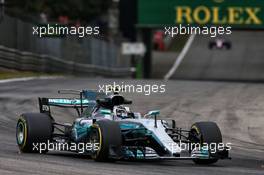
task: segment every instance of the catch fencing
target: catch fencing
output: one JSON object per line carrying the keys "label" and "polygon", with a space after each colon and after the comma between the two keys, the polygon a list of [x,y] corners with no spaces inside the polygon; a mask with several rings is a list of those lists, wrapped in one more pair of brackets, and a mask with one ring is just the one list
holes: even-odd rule
{"label": "catch fencing", "polygon": [[21,71],[30,71],[48,73],[62,73],[64,74],[89,76],[94,75],[98,76],[117,77],[126,77],[131,76],[131,68],[118,68],[104,67],[90,64],[76,63],[77,62],[63,60],[52,56],[35,54],[27,52],[22,52],[15,49],[5,48],[7,47],[0,46],[0,66],[9,69],[13,69]]}
{"label": "catch fencing", "polygon": [[37,25],[21,21],[21,20],[7,16],[5,16],[3,21],[0,24],[0,67],[2,67],[19,70],[45,72],[54,72],[80,75],[98,75],[116,77],[130,76],[131,72],[129,60],[123,59],[120,53],[120,48],[112,42],[108,42],[101,39],[91,37],[79,38],[76,36],[40,38],[32,34],[33,30],[32,27]]}

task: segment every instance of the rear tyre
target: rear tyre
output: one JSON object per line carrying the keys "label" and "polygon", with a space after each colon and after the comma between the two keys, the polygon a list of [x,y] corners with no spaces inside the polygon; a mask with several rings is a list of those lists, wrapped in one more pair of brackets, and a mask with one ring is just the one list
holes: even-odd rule
{"label": "rear tyre", "polygon": [[[212,122],[198,122],[194,124],[193,124],[191,128],[191,134],[195,136],[197,138],[195,139],[191,139],[192,142],[197,143],[197,142],[201,144],[206,143],[209,145],[212,144],[210,143],[217,144],[222,143],[222,135],[220,130],[216,123]],[[193,161],[197,164],[212,164],[217,162],[219,160],[216,158],[214,159],[194,159]]]}
{"label": "rear tyre", "polygon": [[[40,113],[27,113],[21,115],[18,120],[16,130],[16,138],[18,146],[21,152],[28,153],[36,153],[40,151],[35,147],[41,143],[47,143],[47,141],[51,139],[52,135],[52,121],[50,117],[48,115]],[[47,152],[47,150],[46,149],[43,153]]]}
{"label": "rear tyre", "polygon": [[215,45],[215,43],[214,42],[210,42],[208,46],[208,47],[210,50],[214,49]]}
{"label": "rear tyre", "polygon": [[225,45],[227,50],[230,50],[232,46],[231,43],[226,43]]}
{"label": "rear tyre", "polygon": [[98,143],[99,143],[98,149],[93,152],[92,158],[96,161],[113,161],[115,155],[117,159],[120,155],[122,142],[121,132],[119,124],[116,122],[108,120],[100,120],[102,121],[97,121],[92,127],[92,132],[91,130],[90,138],[91,142]]}

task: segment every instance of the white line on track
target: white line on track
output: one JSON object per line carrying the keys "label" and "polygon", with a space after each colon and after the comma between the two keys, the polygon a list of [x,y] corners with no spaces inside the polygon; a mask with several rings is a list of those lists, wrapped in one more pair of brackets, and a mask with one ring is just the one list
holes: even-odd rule
{"label": "white line on track", "polygon": [[194,41],[195,35],[196,34],[192,34],[192,36],[191,34],[188,40],[180,54],[175,61],[174,65],[172,67],[169,72],[165,75],[164,79],[166,80],[170,79],[170,78],[175,72],[181,63],[187,53],[190,48],[193,41]]}

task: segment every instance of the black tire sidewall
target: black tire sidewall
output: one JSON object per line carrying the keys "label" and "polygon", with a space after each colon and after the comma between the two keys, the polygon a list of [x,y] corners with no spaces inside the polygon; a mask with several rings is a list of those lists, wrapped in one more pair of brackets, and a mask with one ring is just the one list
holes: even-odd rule
{"label": "black tire sidewall", "polygon": [[[206,143],[209,144],[213,143],[216,144],[222,143],[222,136],[221,132],[219,128],[215,122],[196,122],[198,123],[194,123],[191,127],[191,131],[194,131],[198,133],[201,137],[200,144]],[[193,161],[197,164],[212,164],[217,162],[219,160],[215,158],[216,159],[194,159]]]}
{"label": "black tire sidewall", "polygon": [[23,152],[34,153],[39,151],[37,149],[33,150],[34,146],[38,144],[45,143],[52,138],[52,121],[50,117],[46,114],[38,113],[24,113],[26,114],[22,114],[18,120],[17,127],[20,121],[24,124],[26,133],[25,132],[25,137],[23,143],[24,144],[19,144],[17,139],[17,143],[18,145],[20,150]]}
{"label": "black tire sidewall", "polygon": [[114,159],[109,158],[109,153],[110,147],[114,146],[115,147],[117,152],[119,152],[121,148],[122,142],[121,132],[120,127],[118,123],[110,120],[102,120],[97,122],[93,125],[94,130],[95,129],[98,129],[101,135],[101,139],[100,148],[96,155],[92,156],[94,160],[99,161],[111,161]]}

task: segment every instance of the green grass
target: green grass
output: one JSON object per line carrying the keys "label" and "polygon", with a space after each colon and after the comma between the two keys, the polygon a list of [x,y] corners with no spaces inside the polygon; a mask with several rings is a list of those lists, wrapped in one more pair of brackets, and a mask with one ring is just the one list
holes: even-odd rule
{"label": "green grass", "polygon": [[44,73],[32,72],[22,71],[24,72],[16,71],[1,71],[0,69],[0,79],[5,79],[16,78],[31,77],[47,76],[58,76],[58,74],[50,74]]}

